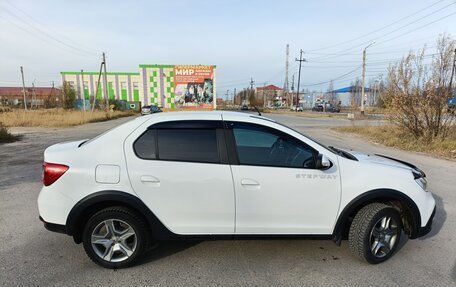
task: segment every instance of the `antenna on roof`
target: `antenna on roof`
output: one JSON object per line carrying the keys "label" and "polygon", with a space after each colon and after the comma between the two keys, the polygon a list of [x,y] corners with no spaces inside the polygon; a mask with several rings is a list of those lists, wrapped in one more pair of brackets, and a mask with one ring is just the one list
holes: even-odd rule
{"label": "antenna on roof", "polygon": [[254,107],[255,111],[257,112],[259,116],[261,116],[261,112],[259,110],[255,105]]}

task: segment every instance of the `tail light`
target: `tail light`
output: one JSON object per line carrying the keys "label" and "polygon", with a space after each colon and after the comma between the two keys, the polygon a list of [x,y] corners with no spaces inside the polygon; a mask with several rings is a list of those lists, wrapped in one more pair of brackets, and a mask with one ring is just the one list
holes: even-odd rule
{"label": "tail light", "polygon": [[68,166],[61,164],[50,163],[44,162],[43,165],[43,183],[46,187],[52,184],[62,176],[69,168]]}

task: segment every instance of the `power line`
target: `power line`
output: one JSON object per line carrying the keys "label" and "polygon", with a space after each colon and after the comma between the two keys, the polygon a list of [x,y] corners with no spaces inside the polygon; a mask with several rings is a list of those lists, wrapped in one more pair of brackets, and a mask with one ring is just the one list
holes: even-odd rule
{"label": "power line", "polygon": [[[315,63],[319,64],[319,63],[323,64],[328,63],[328,64],[349,63],[359,63],[359,61],[357,60],[348,60],[346,61],[309,61],[309,63]],[[378,59],[374,59],[374,61],[370,60],[369,63],[372,64],[377,64],[388,63],[392,61],[399,61],[403,58],[401,56],[400,58],[396,58],[384,59],[380,60]],[[433,54],[429,54],[425,55],[425,58],[430,58],[433,56],[438,55],[435,53],[431,53]]]}
{"label": "power line", "polygon": [[384,43],[398,38],[402,36],[410,33],[428,26],[432,24],[442,20],[456,14],[456,11],[445,16],[428,23],[419,27],[402,34],[399,35],[389,39],[382,41],[379,45]]}
{"label": "power line", "polygon": [[[35,18],[22,9],[13,4],[11,1],[7,0],[5,0],[9,5],[27,17],[33,21],[34,23],[43,27],[43,25]],[[97,51],[97,53],[90,51],[93,49],[89,49],[62,34],[58,33],[54,30],[50,30],[55,34],[58,34],[61,38],[65,38],[65,41],[71,42],[75,45],[79,47],[80,47],[81,50],[84,50],[92,54],[99,54]],[[26,21],[24,20],[23,20],[24,22]]]}
{"label": "power line", "polygon": [[[28,26],[34,30],[47,38],[52,40],[55,42],[60,44],[60,45],[77,52],[87,55],[93,56],[97,55],[97,53],[88,51],[73,45],[65,42],[57,38],[40,28],[36,25],[33,25],[29,23],[4,6],[0,6],[3,10],[7,12],[8,14],[27,26]],[[25,30],[35,37],[37,37],[37,35],[22,27],[6,18],[3,17],[3,19],[7,20],[7,21],[25,31]]]}
{"label": "power line", "polygon": [[222,88],[224,89],[225,88],[231,87],[246,86],[250,84],[250,82],[249,81],[245,81],[243,82],[236,83],[230,84],[217,84],[217,89]]}
{"label": "power line", "polygon": [[308,51],[310,52],[324,50],[335,47],[355,41],[371,35],[377,32],[381,31],[398,23],[402,21],[418,14],[421,12],[426,10],[446,0],[440,0],[417,11],[413,13],[399,19],[389,24],[379,28],[375,30],[357,37],[352,39],[335,44],[318,49],[313,49]]}
{"label": "power line", "polygon": [[[340,80],[356,71],[362,67],[360,66],[357,67],[357,68],[339,76],[330,80],[312,84],[304,84],[303,86],[309,87],[310,86],[317,86],[329,83],[332,81]],[[386,69],[369,69],[370,72],[387,72],[387,67],[384,68]],[[424,56],[424,59],[432,59],[433,56],[438,55],[435,53],[433,54],[429,54]],[[392,59],[389,63],[385,63],[388,64],[392,64],[393,60]],[[371,75],[366,75],[366,77],[369,77]],[[399,60],[395,60],[396,62]]]}
{"label": "power line", "polygon": [[[407,51],[401,50],[388,51],[376,52],[372,52],[369,54],[374,55],[394,54],[400,53],[403,53],[409,51],[413,51],[420,50],[424,47],[416,48],[410,48],[410,46],[409,46],[405,48],[409,48]],[[310,53],[308,54],[323,55],[331,55],[344,56],[348,55],[355,56],[359,56],[359,53],[344,53],[340,54],[334,53]],[[426,49],[431,49],[437,47],[437,46],[433,45],[435,46],[427,46]],[[398,48],[396,44],[395,46],[391,46],[391,47]]]}
{"label": "power line", "polygon": [[[6,20],[7,21],[15,26],[19,29],[42,41],[47,44],[49,44],[49,42],[41,36],[39,36],[14,22],[0,15],[0,19]],[[88,55],[80,53],[76,51],[69,49],[65,49],[66,51],[82,57],[88,57]]]}
{"label": "power line", "polygon": [[308,84],[304,84],[302,85],[307,87],[311,86],[316,86],[324,84],[329,83],[332,81],[334,81],[342,78],[355,72],[361,68],[361,65],[356,68],[335,78],[331,79],[331,80],[318,83]]}
{"label": "power line", "polygon": [[[377,37],[375,37],[370,40],[343,50],[338,53],[335,53],[335,55],[318,57],[314,58],[314,60],[318,59],[322,59],[335,57],[339,55],[338,54],[354,50],[354,49],[367,44],[373,41],[374,40],[378,41],[378,39],[382,38],[398,31],[413,24],[442,10],[452,5],[456,4],[456,2],[453,2],[441,8],[423,16],[394,30],[383,34]],[[442,20],[456,13],[456,12],[455,12],[428,23],[417,28],[402,34],[392,39],[395,39],[425,27],[434,23]],[[381,43],[387,42],[390,40],[384,40],[386,41],[381,41]]]}

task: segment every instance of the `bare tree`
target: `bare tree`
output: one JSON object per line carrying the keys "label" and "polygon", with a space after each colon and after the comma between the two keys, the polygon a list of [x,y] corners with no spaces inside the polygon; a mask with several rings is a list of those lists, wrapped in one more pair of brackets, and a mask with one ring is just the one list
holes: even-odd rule
{"label": "bare tree", "polygon": [[334,88],[333,81],[331,80],[328,87],[326,94],[326,98],[329,103],[333,105],[338,105],[339,101],[339,97],[337,93],[335,91],[334,93]]}
{"label": "bare tree", "polygon": [[351,92],[351,103],[353,107],[358,107],[361,103],[361,88],[362,84],[360,79],[358,78],[356,78],[354,82],[351,82],[352,91]]}
{"label": "bare tree", "polygon": [[375,92],[376,92],[375,100],[375,106],[382,108],[386,107],[385,106],[385,104],[384,100],[385,94],[386,84],[383,77],[382,76],[377,84]]}
{"label": "bare tree", "polygon": [[384,101],[391,112],[389,118],[392,122],[410,132],[417,138],[421,137],[429,141],[439,136],[445,138],[454,119],[454,114],[447,113],[447,103],[452,94],[450,85],[453,68],[453,52],[456,47],[456,41],[447,36],[441,36],[437,42],[437,48],[438,52],[433,56],[431,63],[426,64],[425,47],[420,51],[415,53],[412,51],[398,63],[389,67],[388,72],[388,82],[386,87]]}

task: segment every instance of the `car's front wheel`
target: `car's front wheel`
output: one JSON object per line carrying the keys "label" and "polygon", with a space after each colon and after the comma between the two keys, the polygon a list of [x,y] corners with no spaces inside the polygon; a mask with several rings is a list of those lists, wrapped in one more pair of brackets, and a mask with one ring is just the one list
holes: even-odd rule
{"label": "car's front wheel", "polygon": [[83,243],[85,251],[91,260],[103,267],[116,269],[130,266],[137,262],[145,253],[147,245],[147,226],[141,216],[131,209],[119,206],[104,209],[96,213],[90,218],[85,226],[83,236]]}
{"label": "car's front wheel", "polygon": [[376,264],[385,261],[393,255],[399,243],[402,230],[402,221],[399,211],[388,205],[380,203],[373,203],[364,207],[355,215],[349,231],[349,245],[353,254],[363,259],[372,264]]}

